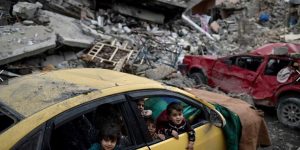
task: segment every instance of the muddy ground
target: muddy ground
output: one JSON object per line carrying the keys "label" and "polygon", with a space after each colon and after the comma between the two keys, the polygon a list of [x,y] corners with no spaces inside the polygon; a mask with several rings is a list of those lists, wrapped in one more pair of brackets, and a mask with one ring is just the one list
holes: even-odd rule
{"label": "muddy ground", "polygon": [[274,108],[259,107],[259,109],[262,109],[265,113],[265,120],[266,120],[269,131],[269,134],[273,145],[265,148],[259,148],[259,150],[300,150],[300,129],[291,129],[284,126],[279,122],[276,116],[276,112]]}

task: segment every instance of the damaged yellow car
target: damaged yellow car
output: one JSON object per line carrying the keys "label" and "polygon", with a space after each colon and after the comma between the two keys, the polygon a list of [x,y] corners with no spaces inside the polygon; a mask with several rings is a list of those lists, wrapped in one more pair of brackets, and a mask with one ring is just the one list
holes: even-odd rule
{"label": "damaged yellow car", "polygon": [[184,115],[190,122],[196,133],[196,140],[193,149],[216,150],[226,149],[226,144],[222,128],[226,124],[223,116],[210,104],[200,99],[195,96],[177,88],[164,85],[158,82],[128,74],[102,69],[73,69],[69,70],[62,70],[30,75],[12,79],[5,85],[0,86],[0,150],[14,149],[29,150],[36,149],[65,149],[88,149],[94,142],[98,142],[99,128],[104,121],[117,120],[122,129],[122,134],[118,144],[123,146],[121,149],[139,149],[146,150],[150,149],[154,150],[159,149],[186,149],[188,142],[186,133],[179,134],[179,140],[171,137],[164,140],[153,140],[150,136],[145,122],[137,107],[137,101],[141,99],[145,99],[145,109],[152,109],[154,119],[164,108],[160,105],[161,108],[155,106],[158,104],[167,103],[170,101],[177,101],[184,105]]}

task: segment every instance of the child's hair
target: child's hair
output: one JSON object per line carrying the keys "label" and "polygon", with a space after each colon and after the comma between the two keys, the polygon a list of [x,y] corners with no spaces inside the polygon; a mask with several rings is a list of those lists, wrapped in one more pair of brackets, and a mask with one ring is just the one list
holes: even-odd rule
{"label": "child's hair", "polygon": [[106,139],[104,140],[118,141],[120,137],[121,133],[120,127],[116,124],[112,123],[108,123],[104,125],[103,125],[100,135],[100,140]]}
{"label": "child's hair", "polygon": [[148,126],[150,123],[151,123],[155,125],[155,123],[154,119],[150,117],[151,118],[145,118],[145,121]]}
{"label": "child's hair", "polygon": [[172,110],[181,111],[183,110],[183,108],[181,104],[177,102],[173,102],[168,105],[166,110],[168,115],[170,115],[172,111]]}

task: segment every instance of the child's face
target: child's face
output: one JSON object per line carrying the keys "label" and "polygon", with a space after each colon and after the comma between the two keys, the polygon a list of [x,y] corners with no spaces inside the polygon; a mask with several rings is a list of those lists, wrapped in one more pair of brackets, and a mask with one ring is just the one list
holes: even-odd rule
{"label": "child's face", "polygon": [[141,111],[144,111],[144,102],[145,101],[141,100],[137,102],[138,109]]}
{"label": "child's face", "polygon": [[150,135],[154,135],[156,130],[156,127],[154,123],[149,123],[148,126],[148,128]]}
{"label": "child's face", "polygon": [[169,116],[170,121],[171,121],[176,125],[177,125],[181,124],[184,118],[183,115],[182,111],[172,110]]}
{"label": "child's face", "polygon": [[101,140],[101,145],[103,149],[104,150],[113,150],[115,148],[117,140],[116,142],[116,140],[106,139],[105,138]]}

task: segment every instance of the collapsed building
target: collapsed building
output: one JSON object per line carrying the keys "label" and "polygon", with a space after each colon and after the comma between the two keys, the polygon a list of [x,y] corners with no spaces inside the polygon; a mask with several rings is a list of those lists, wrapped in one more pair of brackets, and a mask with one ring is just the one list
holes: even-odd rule
{"label": "collapsed building", "polygon": [[[185,54],[202,55],[206,54],[215,55],[225,55],[245,52],[256,48],[266,43],[279,42],[296,42],[299,37],[297,29],[298,25],[298,3],[292,1],[288,2],[271,0],[265,1],[257,0],[253,1],[243,0],[205,0],[200,2],[195,0],[185,1],[178,0],[170,1],[161,0],[146,2],[124,1],[113,3],[103,1],[99,2],[88,0],[79,1],[75,0],[48,1],[41,0],[22,2],[13,1],[2,3],[0,10],[1,14],[0,41],[0,64],[3,69],[19,74],[24,74],[41,71],[64,68],[89,67],[98,67],[123,71],[145,76],[153,79],[160,80],[167,79],[172,72],[176,72],[177,64],[181,62]],[[185,81],[186,86],[192,86],[191,82]],[[286,7],[290,8],[288,12]]]}

